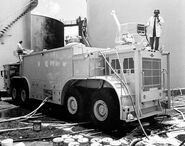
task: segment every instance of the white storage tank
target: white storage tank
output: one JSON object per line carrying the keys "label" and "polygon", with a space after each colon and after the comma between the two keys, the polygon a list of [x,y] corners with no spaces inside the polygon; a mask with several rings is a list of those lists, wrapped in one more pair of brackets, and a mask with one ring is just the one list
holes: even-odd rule
{"label": "white storage tank", "polygon": [[[2,70],[4,64],[13,63],[19,61],[14,52],[15,51],[17,47],[17,43],[22,40],[23,42],[23,47],[29,49],[31,48],[31,28],[30,26],[31,18],[29,9],[30,10],[37,6],[38,1],[36,0],[1,0],[0,11],[0,70]],[[0,77],[0,90],[4,89],[3,88],[3,79],[4,78]]]}

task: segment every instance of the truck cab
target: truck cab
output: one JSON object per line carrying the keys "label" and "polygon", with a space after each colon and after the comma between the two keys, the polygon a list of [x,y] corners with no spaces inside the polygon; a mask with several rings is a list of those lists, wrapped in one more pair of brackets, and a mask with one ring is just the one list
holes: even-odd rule
{"label": "truck cab", "polygon": [[11,64],[7,64],[3,65],[4,70],[1,71],[1,77],[3,77],[4,81],[4,88],[3,86],[4,90],[2,91],[0,92],[2,93],[0,93],[2,97],[11,96],[11,81],[14,76],[20,76],[20,69],[19,71],[20,67],[20,63],[15,63]]}

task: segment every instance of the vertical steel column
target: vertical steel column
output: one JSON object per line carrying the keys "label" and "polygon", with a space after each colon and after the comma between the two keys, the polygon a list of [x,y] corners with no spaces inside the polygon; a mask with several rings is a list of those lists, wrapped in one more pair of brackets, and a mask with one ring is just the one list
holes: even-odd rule
{"label": "vertical steel column", "polygon": [[169,52],[165,52],[161,54],[164,55],[167,57],[167,88],[168,102],[168,109],[170,109],[171,105],[171,91],[170,87],[171,89],[170,84],[171,84],[170,81],[170,53]]}
{"label": "vertical steel column", "polygon": [[171,106],[171,92],[170,87],[171,89],[170,84],[170,53],[169,52],[165,55],[167,55],[167,81],[168,95],[168,108],[172,107]]}
{"label": "vertical steel column", "polygon": [[134,68],[135,72],[135,105],[136,111],[134,111],[138,113],[135,113],[139,116],[138,118],[142,117],[141,116],[140,103],[141,93],[142,83],[143,85],[141,78],[142,74],[141,65],[141,61],[140,50],[136,50],[134,54],[134,66],[135,70]]}

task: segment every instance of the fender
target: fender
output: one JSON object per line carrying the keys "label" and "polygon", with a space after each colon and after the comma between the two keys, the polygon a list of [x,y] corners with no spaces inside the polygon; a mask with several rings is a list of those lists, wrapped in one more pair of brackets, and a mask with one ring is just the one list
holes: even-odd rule
{"label": "fender", "polygon": [[[121,116],[123,112],[122,107],[121,96],[125,96],[128,95],[124,86],[122,86],[121,85],[121,83],[116,77],[110,76],[98,76],[94,77],[77,79],[73,79],[68,81],[64,86],[62,92],[61,100],[61,104],[65,103],[64,102],[64,98],[67,91],[71,86],[78,86],[88,88],[95,89],[106,88],[110,88],[114,89],[115,93],[116,93],[117,97],[116,97],[119,103],[120,109],[120,118],[122,118]],[[119,88],[117,87],[119,85],[123,88]]]}
{"label": "fender", "polygon": [[[29,91],[30,93],[31,89],[31,86],[29,80],[28,81],[27,77],[23,76],[14,76],[14,78],[13,76],[11,80],[13,81],[14,80],[19,80],[20,82],[20,83],[25,81],[25,83],[27,83]],[[30,95],[29,93],[29,97],[30,99]]]}

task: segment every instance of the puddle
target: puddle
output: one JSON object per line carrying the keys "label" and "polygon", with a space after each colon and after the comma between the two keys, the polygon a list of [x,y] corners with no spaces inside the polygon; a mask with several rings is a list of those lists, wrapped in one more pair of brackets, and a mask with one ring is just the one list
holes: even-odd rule
{"label": "puddle", "polygon": [[185,139],[185,134],[180,134],[176,137],[175,138],[181,141],[184,141]]}
{"label": "puddle", "polygon": [[23,116],[29,113],[30,111],[23,109],[20,107],[15,107],[6,109],[0,111],[0,120],[5,119],[7,119],[15,117]]}

